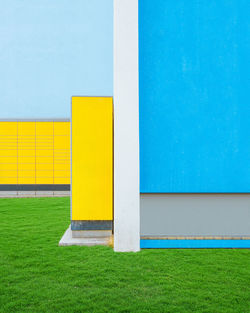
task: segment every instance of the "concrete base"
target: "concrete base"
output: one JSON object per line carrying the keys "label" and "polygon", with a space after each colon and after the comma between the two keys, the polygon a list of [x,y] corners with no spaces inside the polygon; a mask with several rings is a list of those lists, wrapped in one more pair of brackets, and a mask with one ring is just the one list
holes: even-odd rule
{"label": "concrete base", "polygon": [[[59,246],[70,246],[74,245],[81,246],[94,246],[99,245],[112,246],[113,244],[113,237],[111,232],[103,231],[90,231],[92,232],[84,231],[72,231],[70,227],[69,225],[69,227],[64,234],[59,243]],[[79,234],[80,232],[79,237],[76,237],[78,232]]]}
{"label": "concrete base", "polygon": [[70,191],[0,191],[0,198],[24,198],[43,197],[61,197],[70,196]]}

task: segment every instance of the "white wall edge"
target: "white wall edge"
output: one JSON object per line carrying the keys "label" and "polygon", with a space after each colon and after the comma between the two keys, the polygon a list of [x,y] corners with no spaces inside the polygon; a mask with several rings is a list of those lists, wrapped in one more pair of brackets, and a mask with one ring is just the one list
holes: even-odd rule
{"label": "white wall edge", "polygon": [[140,200],[139,177],[139,114],[138,59],[138,0],[114,0],[114,250],[122,252],[136,251],[140,251]]}

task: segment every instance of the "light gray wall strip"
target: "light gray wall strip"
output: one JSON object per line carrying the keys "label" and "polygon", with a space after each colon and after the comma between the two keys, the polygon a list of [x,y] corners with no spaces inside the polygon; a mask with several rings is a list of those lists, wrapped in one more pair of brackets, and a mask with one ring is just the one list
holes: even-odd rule
{"label": "light gray wall strip", "polygon": [[227,236],[231,237],[244,236],[250,236],[250,194],[141,194],[141,236],[155,237],[160,236]]}

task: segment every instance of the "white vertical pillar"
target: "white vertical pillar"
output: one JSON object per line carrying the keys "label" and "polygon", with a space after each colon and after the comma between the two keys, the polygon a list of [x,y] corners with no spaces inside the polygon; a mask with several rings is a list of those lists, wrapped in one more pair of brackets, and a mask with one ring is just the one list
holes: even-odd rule
{"label": "white vertical pillar", "polygon": [[139,106],[138,83],[138,0],[114,0],[114,251],[133,251],[135,252],[140,250],[140,201],[139,178]]}

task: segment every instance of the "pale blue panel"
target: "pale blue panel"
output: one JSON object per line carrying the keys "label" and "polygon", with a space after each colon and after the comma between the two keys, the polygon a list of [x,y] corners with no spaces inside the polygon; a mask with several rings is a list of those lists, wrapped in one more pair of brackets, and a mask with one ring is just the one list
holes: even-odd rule
{"label": "pale blue panel", "polygon": [[113,38],[113,0],[107,0],[20,0],[1,0],[0,22],[0,118],[51,118],[70,117],[70,104],[72,95],[112,96],[113,90],[112,62]]}
{"label": "pale blue panel", "polygon": [[141,192],[250,192],[250,61],[250,0],[213,0],[209,1],[191,0],[139,0],[139,52],[140,138],[140,184]]}

